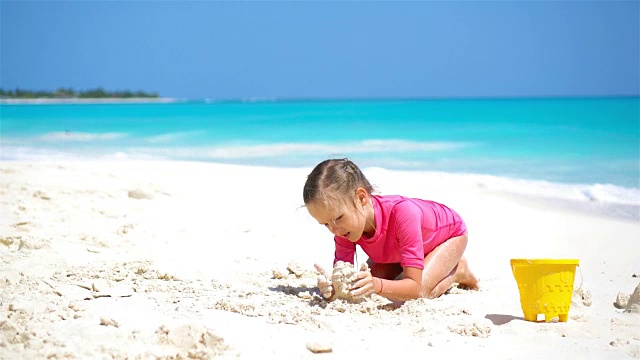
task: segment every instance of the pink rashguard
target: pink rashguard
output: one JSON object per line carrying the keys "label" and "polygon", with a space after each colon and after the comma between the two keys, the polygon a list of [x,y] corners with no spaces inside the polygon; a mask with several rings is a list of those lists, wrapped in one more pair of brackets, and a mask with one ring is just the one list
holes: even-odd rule
{"label": "pink rashguard", "polygon": [[403,267],[407,266],[424,269],[424,257],[436,247],[450,238],[465,234],[467,230],[464,221],[456,212],[444,205],[433,201],[411,198],[395,195],[382,196],[372,195],[372,201],[373,205],[376,231],[373,237],[367,239],[364,235],[354,244],[347,239],[339,236],[334,237],[336,247],[334,263],[340,260],[354,264],[355,244],[360,245],[365,253],[376,263],[400,263]]}

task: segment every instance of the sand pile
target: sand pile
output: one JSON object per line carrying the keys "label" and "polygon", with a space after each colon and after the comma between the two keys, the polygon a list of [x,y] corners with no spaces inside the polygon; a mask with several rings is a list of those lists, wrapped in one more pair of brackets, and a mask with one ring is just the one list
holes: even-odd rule
{"label": "sand pile", "polygon": [[624,309],[625,312],[630,313],[636,313],[640,314],[640,282],[631,294],[620,292],[617,296],[615,303],[614,301],[614,306],[619,309]]}
{"label": "sand pile", "polygon": [[[367,300],[366,298],[354,298],[350,291],[353,275],[357,273],[357,272],[353,265],[347,262],[337,261],[332,272],[331,280],[335,293],[335,299],[343,299],[349,302],[354,302],[358,303]],[[362,263],[360,271],[369,271],[367,263]]]}

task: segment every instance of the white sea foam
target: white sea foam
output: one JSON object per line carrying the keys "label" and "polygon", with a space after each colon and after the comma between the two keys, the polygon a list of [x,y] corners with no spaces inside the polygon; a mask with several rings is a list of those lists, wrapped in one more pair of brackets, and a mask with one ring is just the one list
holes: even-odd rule
{"label": "white sea foam", "polygon": [[169,158],[148,154],[123,151],[101,151],[96,149],[90,150],[78,151],[62,150],[47,148],[37,148],[22,146],[15,146],[2,144],[0,147],[0,160],[9,161],[68,161],[80,160],[84,161],[91,160],[169,160]]}
{"label": "white sea foam", "polygon": [[136,151],[175,156],[183,158],[196,156],[201,159],[216,160],[251,158],[271,158],[289,155],[323,155],[340,153],[351,154],[371,153],[430,152],[447,151],[474,146],[474,143],[460,142],[419,142],[400,140],[364,140],[356,142],[329,144],[325,143],[287,143],[244,145],[229,145],[194,147],[162,148],[137,148]]}
{"label": "white sea foam", "polygon": [[78,142],[101,141],[113,140],[120,139],[126,136],[126,134],[114,132],[104,133],[69,132],[52,132],[44,134],[35,139],[47,142]]}
{"label": "white sea foam", "polygon": [[640,188],[627,188],[610,184],[573,184],[561,183],[537,180],[527,180],[493,176],[487,175],[474,175],[473,178],[479,185],[488,189],[523,195],[540,197],[582,201],[615,203],[619,204],[640,206]]}
{"label": "white sea foam", "polygon": [[610,184],[598,184],[562,183],[538,180],[530,180],[482,174],[458,173],[427,171],[414,171],[392,170],[372,166],[363,168],[369,179],[375,183],[379,179],[394,179],[392,188],[379,189],[386,193],[419,193],[434,185],[455,188],[480,188],[488,192],[525,201],[531,204],[539,204],[561,209],[566,209],[626,220],[640,221],[640,187],[629,188]]}
{"label": "white sea foam", "polygon": [[82,155],[69,152],[51,149],[43,149],[21,146],[16,146],[6,145],[4,142],[0,148],[0,160],[34,161],[44,161],[67,160],[80,160],[84,158]]}
{"label": "white sea foam", "polygon": [[193,136],[199,135],[203,133],[202,131],[190,131],[186,132],[178,132],[162,134],[148,137],[142,141],[152,144],[164,144],[173,142],[178,141],[182,141],[189,138]]}

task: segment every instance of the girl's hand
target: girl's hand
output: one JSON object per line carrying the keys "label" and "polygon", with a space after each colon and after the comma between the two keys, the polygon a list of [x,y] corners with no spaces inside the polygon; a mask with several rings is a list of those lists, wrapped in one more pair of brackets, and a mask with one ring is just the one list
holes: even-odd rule
{"label": "girl's hand", "polygon": [[351,291],[351,295],[355,298],[361,298],[369,296],[377,292],[374,282],[374,279],[366,263],[362,263],[360,271],[353,275],[352,280]]}
{"label": "girl's hand", "polygon": [[322,295],[325,299],[329,300],[333,297],[334,293],[330,274],[318,264],[314,264],[315,268],[320,274],[317,280],[317,285]]}

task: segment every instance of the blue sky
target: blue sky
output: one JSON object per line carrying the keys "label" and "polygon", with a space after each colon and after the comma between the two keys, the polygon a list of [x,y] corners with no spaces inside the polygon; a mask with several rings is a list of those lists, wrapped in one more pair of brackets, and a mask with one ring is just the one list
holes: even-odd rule
{"label": "blue sky", "polygon": [[61,87],[72,87],[77,90],[100,87],[110,90],[133,90],[156,91],[162,96],[193,99],[282,98],[397,98],[562,96],[638,96],[640,92],[640,1],[634,1],[323,1],[226,1],[10,1],[0,0],[0,87],[51,90]]}

